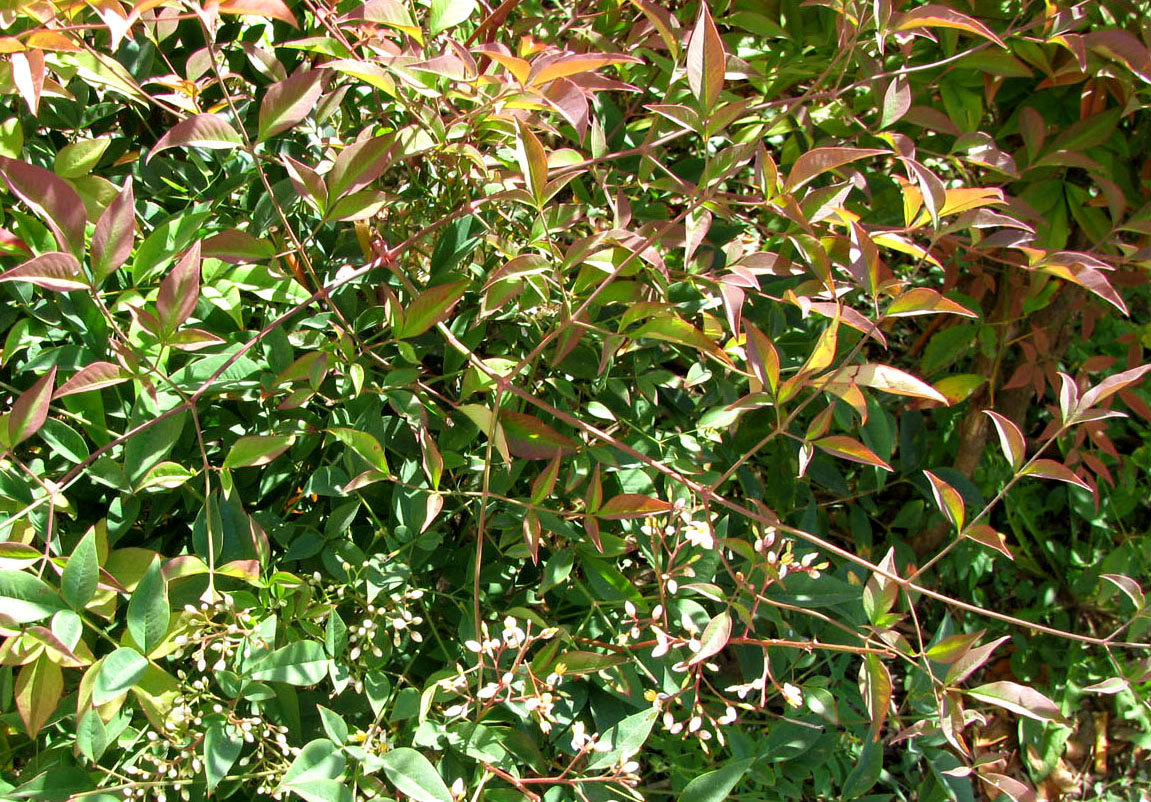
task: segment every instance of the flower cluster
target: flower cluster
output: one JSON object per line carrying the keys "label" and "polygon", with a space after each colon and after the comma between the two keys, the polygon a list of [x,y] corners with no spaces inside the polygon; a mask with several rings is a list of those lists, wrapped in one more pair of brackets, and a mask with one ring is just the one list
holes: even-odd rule
{"label": "flower cluster", "polygon": [[[534,644],[550,640],[559,632],[556,628],[547,628],[533,634],[530,620],[524,627],[512,616],[504,618],[500,637],[494,637],[485,621],[481,623],[479,638],[465,641],[464,647],[477,657],[477,665],[467,670],[458,665],[456,675],[440,682],[440,687],[453,694],[465,697],[465,701],[453,703],[443,711],[446,718],[467,718],[474,706],[482,711],[496,704],[504,704],[521,714],[533,718],[544,733],[551,732],[556,723],[554,709],[558,699],[558,688],[563,678],[563,666],[556,666],[543,678],[536,674],[526,656]],[[494,677],[472,690],[472,675],[482,676],[494,669]]]}

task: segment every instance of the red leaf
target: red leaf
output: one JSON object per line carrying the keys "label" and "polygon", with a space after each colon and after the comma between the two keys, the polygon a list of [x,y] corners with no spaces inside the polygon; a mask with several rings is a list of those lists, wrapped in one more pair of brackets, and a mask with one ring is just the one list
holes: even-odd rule
{"label": "red leaf", "polygon": [[725,610],[721,612],[709,621],[700,637],[700,649],[687,660],[687,665],[695,665],[703,662],[723,650],[730,639],[733,623],[730,613]]}
{"label": "red leaf", "polygon": [[229,149],[240,147],[243,143],[241,137],[227,121],[215,114],[197,114],[179,123],[162,136],[149,152],[146,161],[150,161],[155,155],[164,150],[175,147],[199,147],[209,149]]}
{"label": "red leaf", "polygon": [[[556,79],[593,71],[608,65],[626,63],[643,63],[638,58],[621,54],[593,53],[565,53],[555,56],[542,56],[533,62],[528,81],[531,85],[540,86]],[[484,54],[493,57],[499,54],[488,52]],[[507,66],[501,59],[500,64]]]}
{"label": "red leaf", "polygon": [[1011,420],[1000,414],[991,410],[984,410],[985,414],[990,416],[997,430],[1003,451],[1008,461],[1015,470],[1019,469],[1025,460],[1026,454],[1025,440],[1020,430]]}
{"label": "red leaf", "polygon": [[814,445],[829,454],[847,460],[882,468],[888,471],[892,471],[891,466],[858,441],[846,436],[833,435],[814,441]]}
{"label": "red leaf", "polygon": [[984,702],[998,706],[1026,717],[1041,721],[1051,721],[1063,724],[1069,724],[1057,705],[1047,697],[1035,689],[1009,681],[999,681],[985,684],[967,691],[967,695]]}
{"label": "red leaf", "polygon": [[114,198],[101,215],[95,227],[92,239],[90,260],[94,283],[98,286],[103,280],[126,262],[130,255],[136,230],[133,187],[130,175],[125,182],[124,189]]}
{"label": "red leaf", "polygon": [[867,654],[861,667],[859,681],[860,689],[871,723],[872,741],[878,741],[888,714],[893,692],[892,678],[886,665],[874,654]]}
{"label": "red leaf", "polygon": [[530,459],[550,459],[571,453],[578,447],[577,443],[537,418],[523,413],[502,411],[499,416],[510,453],[514,456]]}
{"label": "red leaf", "polygon": [[1151,364],[1146,364],[1109,377],[1084,393],[1080,401],[1079,407],[1084,410],[1090,409],[1114,394],[1140,382],[1151,369]]}
{"label": "red leaf", "polygon": [[671,509],[672,505],[665,501],[641,494],[619,494],[610,499],[599,508],[597,515],[602,518],[619,519],[642,517],[666,512]]}
{"label": "red leaf", "polygon": [[9,187],[24,203],[43,219],[52,231],[61,249],[79,258],[83,254],[85,227],[87,219],[85,209],[80,197],[70,184],[52,172],[14,159],[0,158],[0,171]]}
{"label": "red leaf", "polygon": [[405,310],[403,323],[396,335],[400,340],[418,336],[439,322],[445,319],[468,288],[470,281],[462,280],[429,288],[420,294]]}
{"label": "red leaf", "polygon": [[726,56],[723,43],[706,3],[701,1],[699,15],[688,46],[686,69],[690,88],[699,105],[703,115],[708,118],[716,105],[722,90],[726,65]]}
{"label": "red leaf", "polygon": [[8,427],[9,445],[14,446],[34,435],[43,425],[47,417],[52,396],[52,389],[57,369],[54,365],[46,375],[42,377],[17,398],[8,417]]}
{"label": "red leaf", "polygon": [[964,533],[965,536],[981,544],[998,551],[1014,561],[1013,556],[1007,547],[1005,536],[990,526],[983,524],[970,526]]}
{"label": "red leaf", "polygon": [[976,19],[939,4],[929,4],[904,14],[894,27],[895,30],[907,30],[925,27],[938,27],[955,29],[983,37],[1006,49],[1006,44],[992,31]]}
{"label": "red leaf", "polygon": [[68,253],[60,252],[48,252],[0,274],[0,282],[18,281],[28,283],[58,292],[64,292],[85,289],[89,286],[83,274],[82,267],[75,257]]}
{"label": "red leaf", "polygon": [[905,292],[894,300],[885,312],[888,317],[898,317],[940,313],[950,313],[978,319],[978,314],[955,302],[945,298],[937,291],[927,288],[914,288]]}
{"label": "red leaf", "polygon": [[296,18],[283,0],[222,0],[219,4],[219,10],[224,13],[259,16],[282,21],[298,29],[299,24]]}
{"label": "red leaf", "polygon": [[882,155],[889,155],[888,151],[876,149],[867,149],[843,147],[825,147],[813,149],[802,154],[793,165],[785,184],[785,191],[792,192],[824,173],[857,160]]}
{"label": "red leaf", "polygon": [[269,87],[260,105],[258,131],[258,142],[289,130],[307,117],[315,107],[323,91],[321,80],[323,73],[319,70],[310,70],[297,73],[288,78]]}
{"label": "red leaf", "polygon": [[160,285],[156,307],[161,326],[162,337],[169,335],[185,322],[195,308],[200,293],[200,242],[196,241]]}
{"label": "red leaf", "polygon": [[95,362],[83,368],[58,388],[53,396],[54,399],[69,395],[96,390],[128,381],[131,377],[124,372],[119,365],[109,362]]}
{"label": "red leaf", "polygon": [[930,483],[935,501],[946,518],[956,527],[957,531],[962,531],[965,520],[965,509],[962,497],[958,491],[948,483],[928,471],[923,471]]}
{"label": "red leaf", "polygon": [[1091,487],[1066,466],[1053,460],[1047,459],[1038,459],[1022,470],[1022,475],[1034,476],[1062,481],[1078,486],[1090,491]]}

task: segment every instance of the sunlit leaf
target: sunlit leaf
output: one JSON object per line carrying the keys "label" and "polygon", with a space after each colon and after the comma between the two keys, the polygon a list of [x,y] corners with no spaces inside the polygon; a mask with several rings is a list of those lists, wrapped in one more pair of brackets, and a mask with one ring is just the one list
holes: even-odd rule
{"label": "sunlit leaf", "polygon": [[147,160],[151,161],[159,152],[176,147],[197,147],[209,149],[233,149],[243,145],[243,140],[231,125],[219,115],[211,114],[198,114],[178,123],[160,138],[148,153]]}
{"label": "sunlit leaf", "polygon": [[726,54],[724,45],[706,2],[700,2],[698,16],[688,45],[686,67],[689,85],[704,118],[709,118],[715,109],[717,102],[722,91],[726,66]]}

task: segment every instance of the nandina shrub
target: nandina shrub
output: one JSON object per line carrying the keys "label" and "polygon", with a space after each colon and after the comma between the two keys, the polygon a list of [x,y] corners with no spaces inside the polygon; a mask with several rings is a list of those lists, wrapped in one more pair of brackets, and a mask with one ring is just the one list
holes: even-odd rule
{"label": "nandina shrub", "polygon": [[1148,781],[1139,759],[1149,743],[1146,575],[1146,396],[1139,310],[1146,310],[1146,111],[1151,63],[1135,8],[983,3],[616,3],[343,1],[25,3],[1,16],[5,110],[0,135],[3,379],[10,396],[0,435],[0,678],[5,798],[200,798],[608,800],[673,794],[686,802],[717,802],[736,792],[767,799],[946,799],[1123,794]]}

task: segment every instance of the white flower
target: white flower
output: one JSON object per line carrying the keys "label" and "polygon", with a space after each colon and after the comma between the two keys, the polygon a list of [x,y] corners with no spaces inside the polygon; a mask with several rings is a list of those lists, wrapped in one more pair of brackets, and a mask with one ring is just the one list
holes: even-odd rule
{"label": "white flower", "polygon": [[791,683],[785,683],[782,690],[783,697],[790,706],[797,708],[803,704],[803,696],[800,688]]}
{"label": "white flower", "polygon": [[714,548],[715,542],[709,525],[705,522],[690,521],[685,527],[684,532],[685,538],[694,546],[706,549],[710,549]]}

